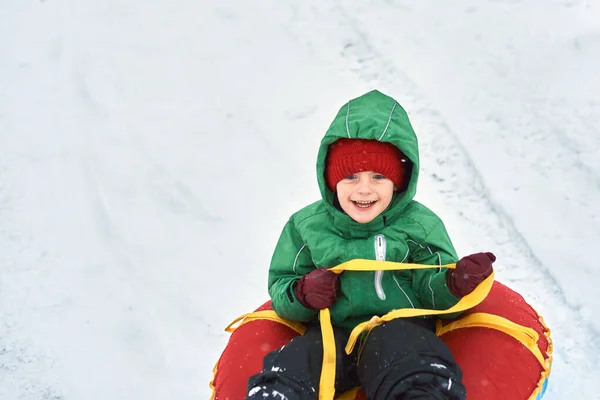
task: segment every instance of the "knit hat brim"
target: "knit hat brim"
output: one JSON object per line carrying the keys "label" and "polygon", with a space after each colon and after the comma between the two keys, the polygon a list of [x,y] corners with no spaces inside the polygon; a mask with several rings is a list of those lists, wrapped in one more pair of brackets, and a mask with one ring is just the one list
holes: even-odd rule
{"label": "knit hat brim", "polygon": [[357,139],[339,139],[329,147],[326,163],[325,174],[326,182],[329,188],[335,192],[338,183],[347,177],[359,172],[368,171],[372,171],[381,174],[392,181],[397,188],[402,187],[407,167],[407,159],[397,147],[390,143],[375,140]]}

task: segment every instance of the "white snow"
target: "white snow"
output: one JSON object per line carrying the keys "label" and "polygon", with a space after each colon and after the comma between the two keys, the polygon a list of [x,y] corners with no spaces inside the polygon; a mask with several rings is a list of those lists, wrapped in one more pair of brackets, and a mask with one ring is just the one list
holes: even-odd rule
{"label": "white snow", "polygon": [[497,255],[496,278],[518,291],[542,314],[553,333],[555,353],[547,399],[600,399],[600,321],[598,307],[600,216],[600,0],[500,0],[328,2],[322,1],[154,1],[136,2],[79,0],[5,1],[0,4],[0,400],[208,399],[212,368],[229,337],[222,329],[233,319],[266,301],[266,276],[272,250],[288,215],[319,197],[314,168],[317,145],[340,105],[375,87],[397,98],[410,114],[420,140],[423,164],[418,199],[442,216],[460,254],[491,250]]}
{"label": "white snow", "polygon": [[437,363],[434,363],[430,364],[430,366],[438,369],[447,369],[447,367],[445,365]]}

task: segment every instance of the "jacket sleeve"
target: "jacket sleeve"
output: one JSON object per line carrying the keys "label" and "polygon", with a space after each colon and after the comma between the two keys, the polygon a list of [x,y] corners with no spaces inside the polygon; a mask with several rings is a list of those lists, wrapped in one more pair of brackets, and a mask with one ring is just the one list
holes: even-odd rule
{"label": "jacket sleeve", "polygon": [[305,308],[296,298],[294,288],[300,277],[315,268],[308,248],[302,239],[292,219],[290,219],[283,229],[272,257],[268,277],[268,291],[272,301],[272,307],[280,317],[295,321],[306,322],[317,319],[318,310]]}
{"label": "jacket sleeve", "polygon": [[[444,268],[439,268],[435,269],[412,270],[412,282],[413,290],[423,305],[427,308],[441,310],[449,308],[457,303],[459,299],[450,292],[446,282],[446,275],[448,270]],[[441,220],[427,235],[421,243],[412,240],[409,242],[413,245],[411,262],[421,264],[443,266],[441,265],[456,263],[458,259],[456,252],[447,232]],[[459,315],[458,313],[439,316],[443,318],[453,318]]]}

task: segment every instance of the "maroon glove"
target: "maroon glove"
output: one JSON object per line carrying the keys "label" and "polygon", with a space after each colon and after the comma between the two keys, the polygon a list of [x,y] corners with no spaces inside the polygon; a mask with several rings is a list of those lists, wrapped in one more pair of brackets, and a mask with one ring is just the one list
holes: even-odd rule
{"label": "maroon glove", "polygon": [[299,280],[296,286],[295,291],[296,296],[299,301],[304,307],[312,309],[321,309],[328,308],[336,302],[339,288],[339,275],[324,268],[319,268],[302,276]]}
{"label": "maroon glove", "polygon": [[483,281],[492,273],[493,269],[492,264],[497,258],[491,252],[473,254],[463,258],[456,263],[456,269],[450,270],[447,274],[447,285],[452,294],[460,298],[470,293]]}

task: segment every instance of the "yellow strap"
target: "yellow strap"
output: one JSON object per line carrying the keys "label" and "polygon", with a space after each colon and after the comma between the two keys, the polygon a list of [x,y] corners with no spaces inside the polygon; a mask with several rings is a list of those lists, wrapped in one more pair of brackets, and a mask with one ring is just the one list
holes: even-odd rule
{"label": "yellow strap", "polygon": [[209,387],[211,390],[211,398],[210,396],[209,400],[214,400],[214,399],[216,395],[216,390],[215,383],[214,383],[218,367],[219,361],[217,361],[213,368],[213,377],[211,381],[209,383]]}
{"label": "yellow strap", "polygon": [[474,291],[463,297],[453,306],[444,310],[420,309],[413,308],[397,309],[381,317],[375,316],[368,321],[362,323],[356,326],[351,333],[345,349],[346,353],[350,354],[354,348],[358,338],[363,332],[371,330],[377,326],[397,318],[407,318],[431,315],[449,314],[464,311],[477,305],[483,301],[489,293],[494,281],[494,273],[493,273],[476,287]]}
{"label": "yellow strap", "polygon": [[329,309],[322,309],[320,312],[320,324],[322,333],[323,347],[324,353],[322,363],[322,370],[320,380],[319,400],[326,400],[334,398],[335,390],[335,376],[336,356],[334,334]]}
{"label": "yellow strap", "polygon": [[344,271],[364,271],[387,270],[395,270],[393,271],[402,270],[427,269],[435,269],[440,268],[455,269],[457,264],[449,264],[441,266],[437,265],[430,265],[407,263],[403,263],[388,261],[381,261],[366,259],[354,259],[330,268],[329,270],[338,274]]}
{"label": "yellow strap", "polygon": [[545,382],[548,378],[550,371],[550,367],[552,362],[553,344],[551,337],[551,331],[545,323],[543,318],[538,314],[539,321],[542,325],[544,329],[544,335],[547,341],[547,347],[546,351],[547,357],[546,361],[547,369],[546,371],[542,372],[540,379],[536,388],[531,395],[528,400],[537,400],[539,395],[542,391],[544,387]]}
{"label": "yellow strap", "polygon": [[437,321],[436,334],[439,336],[456,329],[472,327],[483,327],[498,330],[509,335],[521,343],[532,352],[545,371],[549,371],[549,366],[537,344],[539,337],[538,333],[533,329],[520,325],[500,316],[486,313],[473,313],[442,327],[441,321]]}
{"label": "yellow strap", "polygon": [[306,331],[306,327],[301,323],[288,320],[282,318],[277,315],[275,311],[271,310],[263,310],[261,311],[257,311],[245,314],[237,318],[228,325],[225,329],[225,331],[230,333],[234,331],[242,325],[249,322],[256,320],[268,320],[280,323],[296,331],[297,333],[302,334]]}

